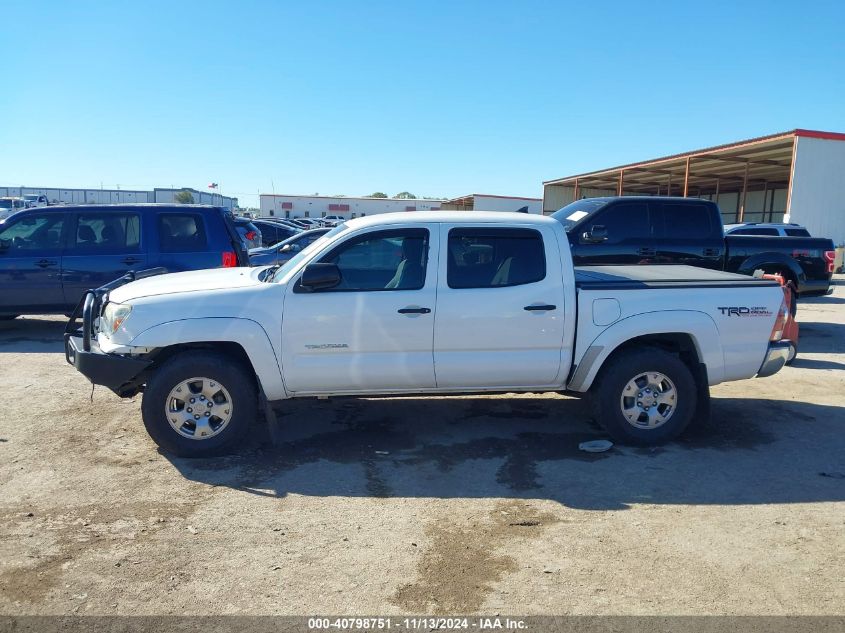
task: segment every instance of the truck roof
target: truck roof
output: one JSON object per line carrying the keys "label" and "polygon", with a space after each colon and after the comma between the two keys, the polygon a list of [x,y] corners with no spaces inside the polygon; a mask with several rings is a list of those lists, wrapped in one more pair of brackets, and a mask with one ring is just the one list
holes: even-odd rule
{"label": "truck roof", "polygon": [[400,223],[405,224],[430,223],[508,223],[531,224],[543,225],[558,224],[553,218],[536,214],[512,212],[456,211],[432,210],[427,211],[396,212],[371,215],[353,219],[346,222],[347,226],[354,228],[359,228]]}
{"label": "truck roof", "polygon": [[226,208],[214,205],[196,204],[162,203],[107,203],[103,204],[91,203],[75,203],[71,204],[60,204],[43,207],[30,208],[25,210],[39,213],[50,212],[60,212],[80,210],[89,211],[117,211],[129,209],[142,209],[146,208],[155,209],[164,209],[162,208],[175,209],[195,210],[204,209],[215,209]]}

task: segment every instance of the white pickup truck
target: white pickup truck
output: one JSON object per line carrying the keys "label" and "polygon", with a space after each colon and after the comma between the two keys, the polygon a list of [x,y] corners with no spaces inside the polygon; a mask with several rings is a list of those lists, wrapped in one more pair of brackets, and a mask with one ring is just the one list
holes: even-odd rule
{"label": "white pickup truck", "polygon": [[[261,408],[272,416],[272,403],[294,397],[483,392],[558,391],[594,394],[597,419],[617,442],[654,445],[676,437],[709,404],[709,384],[774,374],[786,361],[789,345],[780,341],[786,309],[783,291],[776,283],[733,274],[683,266],[597,266],[574,269],[564,226],[551,218],[512,213],[452,212],[410,212],[363,217],[340,224],[281,267],[221,269],[123,278],[86,295],[66,333],[66,359],[94,383],[105,385],[124,398],[143,391],[142,415],[147,431],[163,449],[186,457],[229,451],[245,435]],[[74,330],[80,310],[83,327]]]}

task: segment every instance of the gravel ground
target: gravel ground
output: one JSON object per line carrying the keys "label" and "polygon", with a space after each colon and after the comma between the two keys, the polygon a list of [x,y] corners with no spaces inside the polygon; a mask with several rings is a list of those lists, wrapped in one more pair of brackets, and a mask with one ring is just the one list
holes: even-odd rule
{"label": "gravel ground", "polygon": [[838,276],[835,296],[803,301],[799,311],[802,330],[800,359],[774,377],[727,384],[713,388],[713,420],[676,443],[659,449],[619,448],[594,456],[577,451],[578,442],[602,437],[583,401],[552,394],[474,397],[299,401],[284,407],[280,443],[274,444],[263,428],[238,456],[190,462],[160,454],[140,424],[140,397],[127,402],[89,383],[64,362],[61,346],[62,318],[33,316],[0,325],[0,614],[471,614],[843,614],[845,602],[845,276]]}

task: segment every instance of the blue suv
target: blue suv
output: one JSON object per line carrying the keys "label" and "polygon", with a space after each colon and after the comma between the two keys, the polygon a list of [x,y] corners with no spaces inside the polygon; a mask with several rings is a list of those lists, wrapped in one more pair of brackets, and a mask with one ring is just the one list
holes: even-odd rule
{"label": "blue suv", "polygon": [[97,205],[41,207],[18,212],[0,225],[0,318],[8,319],[24,313],[45,314],[70,314],[86,290],[98,287],[132,271],[161,267],[173,272],[219,267],[248,266],[247,251],[235,228],[232,213],[226,209],[212,206],[139,204],[135,205]]}

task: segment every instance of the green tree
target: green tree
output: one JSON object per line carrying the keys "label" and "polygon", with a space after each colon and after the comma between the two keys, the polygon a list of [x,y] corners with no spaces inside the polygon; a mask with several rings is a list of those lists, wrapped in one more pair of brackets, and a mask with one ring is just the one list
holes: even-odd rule
{"label": "green tree", "polygon": [[396,199],[417,199],[417,196],[407,191],[403,191],[403,192],[398,193],[393,197]]}
{"label": "green tree", "polygon": [[177,203],[182,204],[193,204],[195,201],[193,196],[191,192],[187,190],[182,190],[175,194],[174,198]]}
{"label": "green tree", "polygon": [[385,193],[378,191],[371,194],[367,197],[376,198],[386,198],[388,197]]}

